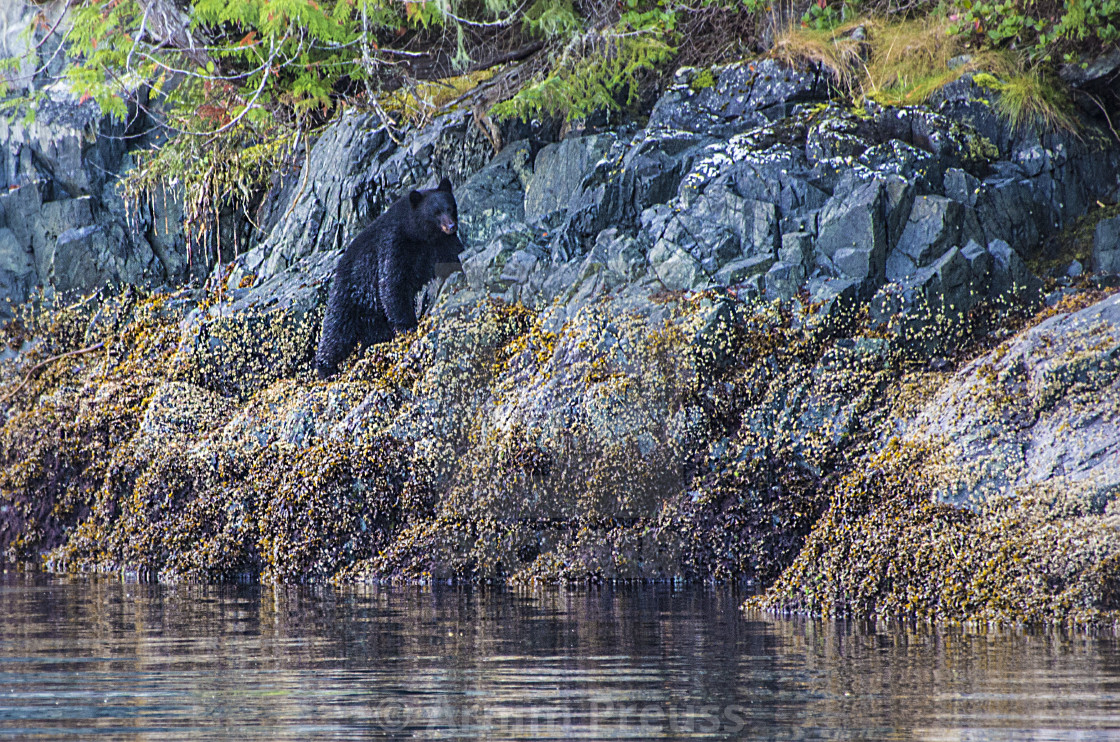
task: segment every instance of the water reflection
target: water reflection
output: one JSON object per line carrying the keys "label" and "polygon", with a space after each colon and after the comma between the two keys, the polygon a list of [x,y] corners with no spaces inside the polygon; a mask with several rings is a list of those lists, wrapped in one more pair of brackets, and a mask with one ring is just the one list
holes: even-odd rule
{"label": "water reflection", "polygon": [[1041,633],[972,633],[740,617],[734,592],[699,588],[529,592],[403,588],[332,589],[139,585],[101,579],[57,579],[6,573],[0,579],[0,735],[18,738],[207,739],[874,739],[985,740],[1116,739],[1120,734],[1120,645],[1111,637]]}

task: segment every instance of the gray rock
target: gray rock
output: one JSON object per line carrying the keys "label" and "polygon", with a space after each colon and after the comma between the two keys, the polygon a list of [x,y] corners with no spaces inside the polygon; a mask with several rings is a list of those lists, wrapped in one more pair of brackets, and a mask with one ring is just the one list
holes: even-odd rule
{"label": "gray rock", "polygon": [[819,215],[819,210],[807,212],[803,214],[785,215],[780,221],[780,230],[783,234],[800,232],[809,235],[811,239],[815,239],[818,231]]}
{"label": "gray rock", "polygon": [[887,142],[875,145],[867,149],[859,156],[859,162],[872,169],[885,174],[896,174],[909,183],[916,184],[921,192],[927,193],[933,189],[933,184],[941,184],[943,180],[941,161],[929,152],[897,139],[892,139]]}
{"label": "gray rock", "polygon": [[649,262],[654,273],[668,290],[688,290],[708,287],[709,279],[700,262],[688,252],[664,240],[659,240],[649,252]]}
{"label": "gray rock", "polygon": [[781,238],[781,246],[779,250],[779,260],[783,262],[805,266],[809,265],[812,259],[813,239],[811,233],[799,231],[784,233]]}
{"label": "gray rock", "polygon": [[141,217],[148,228],[146,234],[149,245],[163,267],[167,282],[176,285],[193,278],[202,281],[209,271],[208,261],[194,254],[195,250],[188,249],[187,237],[184,233],[184,206],[182,188],[171,184],[147,195],[149,209],[141,209]]}
{"label": "gray rock", "polygon": [[860,248],[841,248],[834,253],[831,259],[834,267],[843,276],[865,282],[874,280],[873,274],[876,269],[873,263],[872,250]]}
{"label": "gray rock", "polygon": [[526,220],[533,221],[555,211],[566,209],[575,191],[601,157],[608,152],[615,138],[609,135],[593,135],[582,137],[568,138],[558,143],[547,145],[537,153],[531,177],[525,187],[524,200],[524,215]]}
{"label": "gray rock", "polygon": [[[798,215],[816,212],[826,204],[829,197],[827,192],[803,179],[779,170],[779,181],[781,185],[781,195],[778,203],[782,214],[795,219]],[[742,182],[741,175],[736,181]]]}
{"label": "gray rock", "polygon": [[776,262],[765,275],[766,293],[768,297],[773,297],[788,301],[798,292],[805,281],[805,268],[802,263]]}
{"label": "gray rock", "polygon": [[944,174],[943,183],[945,195],[963,204],[973,207],[977,205],[978,197],[983,186],[978,178],[959,168],[951,168]]}
{"label": "gray rock", "polygon": [[974,240],[970,240],[961,250],[961,253],[969,265],[969,270],[971,278],[971,292],[977,299],[991,295],[991,285],[994,262],[992,255],[987,248]]}
{"label": "gray rock", "polygon": [[1043,298],[1043,302],[1046,306],[1051,307],[1055,306],[1068,297],[1077,295],[1084,292],[1082,290],[1066,286],[1047,293]]}
{"label": "gray rock", "polygon": [[829,90],[828,78],[814,70],[803,72],[791,69],[771,60],[738,63],[710,71],[715,83],[709,87],[694,86],[701,73],[694,69],[681,69],[675,77],[673,86],[656,102],[648,124],[652,128],[677,129],[716,135],[724,135],[762,124],[788,112],[795,102],[825,99]]}
{"label": "gray rock", "polygon": [[[623,282],[623,277],[608,268],[606,252],[600,247],[596,247],[578,261],[572,261],[577,267],[575,271],[568,273],[570,279],[556,297],[564,306],[565,316],[569,319],[576,316],[582,309],[604,301],[606,296]],[[705,279],[700,278],[697,285],[705,283]],[[673,267],[666,269],[671,272]]]}
{"label": "gray rock", "polygon": [[795,448],[810,471],[819,471],[819,455],[823,452],[822,447],[835,448],[858,429],[864,405],[875,396],[885,383],[884,375],[877,373],[886,366],[887,352],[885,343],[865,340],[858,342],[838,340],[820,359],[810,372],[806,392],[797,412],[796,420],[779,420],[778,424],[800,432],[800,439]]}
{"label": "gray rock", "polygon": [[1104,219],[1098,222],[1095,229],[1091,263],[1093,272],[1099,272],[1120,273],[1120,215],[1109,219]]}
{"label": "gray rock", "polygon": [[923,107],[881,108],[874,114],[874,124],[884,141],[895,139],[930,153],[937,162],[937,167],[929,172],[928,183],[941,184],[941,173],[951,168],[960,168],[977,175],[983,174],[993,157],[998,155],[998,151],[984,130],[975,128],[944,112]]}
{"label": "gray rock", "polygon": [[951,246],[960,243],[961,228],[964,218],[964,208],[958,201],[938,196],[921,196],[916,198],[910,211],[909,217],[896,246],[889,256],[886,265],[886,276],[888,280],[899,280],[913,274],[917,269],[928,266]]}
{"label": "gray rock", "polygon": [[[39,59],[28,57],[29,45],[28,28],[38,24],[37,17],[40,9],[36,6],[12,2],[0,6],[0,58],[7,60],[19,60],[15,70],[5,70],[5,82],[18,90],[24,90],[32,84],[34,71]],[[48,22],[53,25],[57,18],[50,18]],[[44,10],[50,10],[48,5]]]}
{"label": "gray rock", "polygon": [[10,229],[0,227],[0,297],[8,301],[0,301],[0,319],[10,319],[13,315],[13,306],[26,301],[37,281],[38,274],[35,269],[32,252],[20,244]]}
{"label": "gray rock", "polygon": [[809,295],[808,304],[813,310],[805,319],[795,318],[795,325],[803,325],[808,329],[827,335],[834,334],[841,334],[855,323],[861,294],[865,289],[861,281],[849,278],[828,278],[814,277],[807,280],[806,287]]}
{"label": "gray rock", "polygon": [[460,226],[460,235],[465,245],[484,245],[511,225],[524,222],[525,185],[533,178],[532,166],[535,149],[530,142],[523,140],[508,145],[493,160],[454,191],[458,207]]}
{"label": "gray rock", "polygon": [[989,240],[999,239],[1011,244],[1020,245],[1027,249],[1037,245],[1048,226],[1049,216],[1046,209],[1035,202],[1028,184],[1020,180],[989,179],[984,182],[984,187],[978,196],[977,214]]}
{"label": "gray rock", "polygon": [[1083,87],[1090,83],[1115,75],[1120,68],[1120,48],[1114,48],[1110,50],[1106,49],[1092,59],[1083,64],[1076,62],[1064,64],[1060,67],[1059,74],[1063,80],[1075,87]]}
{"label": "gray rock", "polygon": [[532,272],[546,256],[542,251],[531,249],[522,249],[509,256],[499,279],[513,283],[523,284],[527,282]]}
{"label": "gray rock", "polygon": [[886,212],[888,255],[898,243],[908,221],[918,190],[911,182],[897,175],[888,174],[883,178],[885,201],[884,207]]}
{"label": "gray rock", "polygon": [[[841,259],[857,273],[865,270],[870,283],[878,283],[884,274],[887,254],[887,235],[884,208],[885,199],[883,185],[878,181],[872,181],[857,187],[854,191],[834,196],[822,210],[819,219],[819,233],[816,245],[816,252],[832,261],[840,250],[846,250]],[[864,278],[849,274],[850,278]],[[866,269],[858,266],[866,263]]]}
{"label": "gray rock", "polygon": [[710,188],[694,202],[689,210],[691,216],[702,223],[711,223],[729,226],[739,241],[743,256],[761,255],[773,258],[777,252],[778,227],[777,212],[775,204],[757,200],[741,198],[728,188]]}
{"label": "gray rock", "polygon": [[861,122],[856,116],[848,112],[833,108],[819,114],[818,120],[809,128],[806,138],[805,147],[806,156],[812,165],[822,160],[837,158],[857,158],[868,148],[867,139],[861,135]]}
{"label": "gray rock", "polygon": [[561,224],[553,232],[550,248],[553,261],[564,262],[585,252],[593,244],[596,237],[602,230],[626,222],[628,216],[626,198],[621,179],[617,177],[620,164],[624,151],[624,145],[614,141],[612,148],[595,165],[591,172],[582,179],[568,203],[566,215]]}
{"label": "gray rock", "polygon": [[774,258],[767,256],[758,255],[750,257],[736,259],[722,266],[712,277],[712,283],[723,286],[730,286],[742,284],[752,278],[761,276],[769,271],[774,263]]}
{"label": "gray rock", "polygon": [[481,250],[469,250],[460,257],[468,287],[499,293],[504,291],[513,283],[520,283],[527,279],[532,266],[526,266],[528,254],[516,259],[517,265],[513,266],[508,265],[515,255],[525,253],[531,243],[532,233],[522,224],[523,229],[506,232],[494,238]]}
{"label": "gray rock", "polygon": [[642,132],[623,158],[621,175],[623,208],[624,216],[628,219],[653,205],[666,203],[676,196],[684,174],[690,170],[695,160],[712,140],[704,136],[673,130],[668,131],[649,129]]}
{"label": "gray rock", "polygon": [[1120,295],[1115,295],[1076,313],[1059,314],[1022,333],[1001,348],[971,362],[925,406],[908,436],[915,439],[934,438],[948,443],[949,460],[941,499],[954,504],[974,507],[998,494],[1015,494],[1040,486],[1083,495],[1102,508],[1120,488],[1120,423],[1113,413],[1120,390]]}
{"label": "gray rock", "polygon": [[925,359],[951,351],[962,329],[960,320],[987,294],[977,288],[986,288],[991,259],[986,250],[975,243],[970,243],[967,253],[954,246],[929,266],[918,269],[911,275],[882,287],[871,300],[869,307],[869,319],[873,328],[889,337],[893,348],[904,356],[913,359]]}
{"label": "gray rock", "polygon": [[32,245],[35,255],[36,267],[39,275],[51,279],[60,235],[64,233],[94,224],[90,197],[65,199],[44,203],[40,206],[39,213],[33,223]]}
{"label": "gray rock", "polygon": [[113,284],[151,284],[162,278],[162,271],[154,254],[144,240],[131,238],[115,219],[95,220],[89,196],[77,199],[66,199],[44,203],[33,224],[32,243],[39,280],[62,296],[87,294],[102,286]]}
{"label": "gray rock", "polygon": [[655,264],[664,263],[674,251],[686,253],[709,275],[715,274],[726,264],[739,258],[761,258],[772,262],[776,255],[777,223],[776,207],[769,203],[743,198],[721,183],[710,187],[694,198],[683,208],[666,205],[651,207],[642,213],[643,230],[654,242],[649,261]]}
{"label": "gray rock", "polygon": [[977,298],[972,291],[972,273],[970,263],[958,247],[952,247],[930,267],[937,274],[940,287],[940,304],[937,308],[945,318],[958,319],[973,307]]}
{"label": "gray rock", "polygon": [[1015,250],[1003,240],[994,240],[987,245],[993,260],[992,269],[991,294],[995,299],[1002,296],[1011,297],[1030,303],[1039,300],[1043,283],[1029,269]]}
{"label": "gray rock", "polygon": [[[103,115],[92,100],[79,101],[64,81],[36,80],[44,97],[37,102],[35,120],[29,124],[17,116],[0,121],[0,221],[23,249],[35,254],[35,284],[41,285],[45,296],[82,294],[108,286],[151,285],[183,278],[186,259],[186,240],[170,238],[172,232],[181,235],[180,219],[166,223],[161,235],[168,238],[164,252],[155,253],[147,238],[154,232],[153,218],[162,215],[152,199],[127,204],[118,192],[119,177],[134,166],[126,147],[137,140],[125,138],[125,123]],[[27,280],[12,282],[10,299],[23,300]],[[53,71],[67,61],[63,52],[46,64]],[[55,42],[48,39],[39,52],[53,55]],[[36,23],[56,12],[44,6]]]}
{"label": "gray rock", "polygon": [[1034,144],[1029,146],[1016,149],[1012,154],[1012,160],[1023,172],[1027,177],[1032,178],[1038,176],[1045,170],[1050,169],[1051,164],[1050,153],[1040,144]]}
{"label": "gray rock", "polygon": [[597,236],[597,244],[607,256],[607,266],[625,280],[632,281],[645,275],[649,266],[647,261],[645,252],[635,238],[626,234],[620,234],[616,229],[606,229]]}

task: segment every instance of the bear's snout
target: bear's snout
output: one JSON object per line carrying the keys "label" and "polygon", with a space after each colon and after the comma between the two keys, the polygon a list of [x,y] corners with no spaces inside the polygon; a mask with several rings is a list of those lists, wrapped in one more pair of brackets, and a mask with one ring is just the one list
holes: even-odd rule
{"label": "bear's snout", "polygon": [[440,229],[446,234],[450,235],[455,233],[457,229],[457,225],[454,219],[446,215],[440,217],[439,224]]}

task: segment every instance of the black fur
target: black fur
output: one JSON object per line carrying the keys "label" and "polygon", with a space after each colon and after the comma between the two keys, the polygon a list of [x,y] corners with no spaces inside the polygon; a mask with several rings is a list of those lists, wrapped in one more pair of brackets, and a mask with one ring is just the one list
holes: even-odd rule
{"label": "black fur", "polygon": [[416,327],[415,296],[436,273],[437,265],[442,273],[449,264],[457,263],[462,244],[457,233],[457,207],[448,178],[444,178],[436,189],[413,191],[395,202],[350,243],[336,267],[315,359],[315,366],[321,379],[334,375],[339,364],[358,345],[365,347],[384,341]]}

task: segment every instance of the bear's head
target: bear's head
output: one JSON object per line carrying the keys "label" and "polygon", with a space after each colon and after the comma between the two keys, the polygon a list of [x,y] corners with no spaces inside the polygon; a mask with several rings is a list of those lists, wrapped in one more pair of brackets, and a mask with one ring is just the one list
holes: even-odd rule
{"label": "bear's head", "polygon": [[444,177],[436,189],[414,190],[408,195],[414,218],[412,224],[417,237],[426,240],[432,241],[456,236],[458,227],[457,206],[449,179]]}

